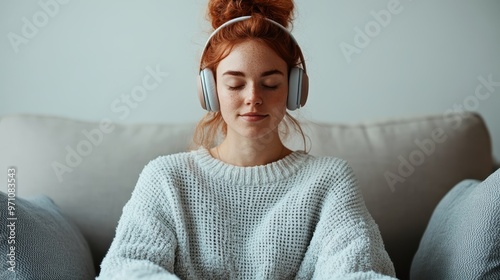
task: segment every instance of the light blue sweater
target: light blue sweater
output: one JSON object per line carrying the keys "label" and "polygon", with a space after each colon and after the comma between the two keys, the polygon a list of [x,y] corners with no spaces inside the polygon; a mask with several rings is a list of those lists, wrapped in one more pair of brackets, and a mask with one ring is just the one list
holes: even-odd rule
{"label": "light blue sweater", "polygon": [[205,148],[194,151],[159,157],[148,164],[143,170],[130,200],[125,206],[111,246],[101,265],[99,280],[116,279],[330,279],[392,279],[395,274],[393,265],[386,252],[377,226],[366,208],[352,170],[344,160],[331,157],[314,157],[303,152],[297,151],[278,161],[263,166],[241,167],[230,165],[213,158]]}

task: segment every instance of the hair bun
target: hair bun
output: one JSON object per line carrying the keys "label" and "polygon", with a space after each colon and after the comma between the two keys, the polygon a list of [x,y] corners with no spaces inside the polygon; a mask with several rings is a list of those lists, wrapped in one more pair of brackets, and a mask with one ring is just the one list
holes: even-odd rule
{"label": "hair bun", "polygon": [[208,6],[208,15],[212,23],[213,28],[215,29],[231,19],[238,17],[259,14],[275,21],[286,27],[292,22],[294,6],[293,0],[217,0],[210,0]]}

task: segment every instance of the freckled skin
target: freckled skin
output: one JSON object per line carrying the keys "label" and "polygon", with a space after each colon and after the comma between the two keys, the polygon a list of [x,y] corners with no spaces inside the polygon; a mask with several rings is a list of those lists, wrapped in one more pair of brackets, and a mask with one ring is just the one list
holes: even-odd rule
{"label": "freckled skin", "polygon": [[[282,59],[269,47],[263,43],[253,40],[247,40],[235,46],[229,55],[220,62],[216,70],[216,82],[221,114],[227,125],[227,134],[220,146],[211,150],[213,156],[234,165],[249,166],[264,164],[280,159],[292,152],[284,146],[279,137],[278,126],[286,114],[286,103],[288,92],[288,68],[286,62]],[[252,117],[244,115],[252,112]]]}
{"label": "freckled skin", "polygon": [[[217,90],[220,103],[220,108],[222,115],[228,126],[228,138],[239,137],[257,138],[265,136],[268,133],[276,133],[275,129],[284,117],[286,110],[286,101],[288,89],[288,74],[286,62],[279,57],[273,50],[266,45],[256,41],[248,40],[236,46],[233,50],[226,58],[221,61],[216,70],[217,80]],[[253,124],[249,124],[245,122],[238,117],[239,114],[243,114],[252,111],[256,111],[270,115],[265,121]],[[222,76],[227,71],[238,71],[243,73],[246,77],[240,77]],[[262,73],[275,69],[280,71],[285,75],[273,75],[266,77],[261,77]],[[228,90],[227,85],[245,85],[241,90],[233,91]],[[278,89],[272,91],[263,87],[263,85],[273,85],[279,83]]]}

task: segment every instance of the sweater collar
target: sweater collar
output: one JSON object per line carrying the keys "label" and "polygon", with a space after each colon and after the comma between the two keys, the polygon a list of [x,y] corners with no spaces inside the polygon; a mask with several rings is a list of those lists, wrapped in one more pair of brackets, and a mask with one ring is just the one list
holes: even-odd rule
{"label": "sweater collar", "polygon": [[243,185],[259,185],[266,184],[286,179],[293,175],[303,164],[311,156],[303,151],[295,151],[280,160],[263,165],[248,167],[235,166],[216,159],[210,154],[208,150],[203,148],[194,151],[196,161],[200,166],[203,171],[209,173],[212,178],[216,178],[236,184]]}

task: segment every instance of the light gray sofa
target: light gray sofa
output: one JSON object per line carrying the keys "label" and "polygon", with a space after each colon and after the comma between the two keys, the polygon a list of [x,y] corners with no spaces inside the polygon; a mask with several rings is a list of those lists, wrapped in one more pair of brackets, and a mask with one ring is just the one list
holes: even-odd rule
{"label": "light gray sofa", "polygon": [[[350,163],[356,174],[369,210],[379,226],[388,252],[396,267],[399,279],[408,279],[411,263],[433,211],[440,200],[452,187],[464,179],[484,180],[494,169],[490,137],[484,122],[478,114],[463,114],[433,115],[392,119],[354,124],[322,123],[306,122],[303,126],[309,140],[310,153],[317,156],[326,155],[344,158]],[[129,198],[144,165],[158,156],[184,151],[188,148],[194,127],[194,123],[142,124],[118,124],[103,120],[99,122],[89,122],[51,116],[25,115],[8,115],[0,118],[0,172],[6,172],[11,166],[15,168],[17,177],[16,194],[19,199],[41,194],[51,198],[70,222],[76,224],[89,246],[95,267],[95,274],[111,242],[123,206]],[[295,149],[302,147],[296,136],[287,142]]]}

